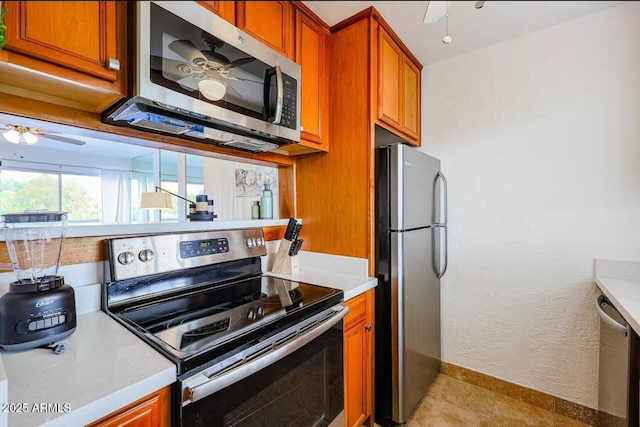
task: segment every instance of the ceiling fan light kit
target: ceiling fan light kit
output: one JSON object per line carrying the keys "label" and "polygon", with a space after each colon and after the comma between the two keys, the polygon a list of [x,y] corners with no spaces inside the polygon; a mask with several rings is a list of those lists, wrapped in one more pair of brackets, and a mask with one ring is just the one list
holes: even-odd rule
{"label": "ceiling fan light kit", "polygon": [[23,142],[27,145],[34,145],[38,143],[40,138],[50,139],[55,141],[68,143],[76,145],[83,145],[87,144],[83,141],[59,135],[47,133],[39,129],[9,124],[0,124],[0,130],[4,138],[12,144],[19,144]]}
{"label": "ceiling fan light kit", "polygon": [[226,91],[226,85],[220,81],[216,79],[204,79],[199,81],[198,88],[201,94],[206,98],[212,101],[216,101],[220,100],[225,97]]}
{"label": "ceiling fan light kit", "polygon": [[20,140],[20,133],[15,129],[10,129],[10,130],[3,132],[3,137],[8,141],[13,144],[19,144]]}

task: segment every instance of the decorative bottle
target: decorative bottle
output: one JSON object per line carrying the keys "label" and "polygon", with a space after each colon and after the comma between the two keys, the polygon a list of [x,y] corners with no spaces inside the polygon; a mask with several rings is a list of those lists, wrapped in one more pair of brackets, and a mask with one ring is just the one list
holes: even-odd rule
{"label": "decorative bottle", "polygon": [[270,188],[270,184],[265,182],[260,203],[260,219],[273,219],[273,209],[272,202],[273,204],[272,192]]}
{"label": "decorative bottle", "polygon": [[251,219],[259,219],[260,217],[260,202],[258,201],[254,201],[251,208]]}

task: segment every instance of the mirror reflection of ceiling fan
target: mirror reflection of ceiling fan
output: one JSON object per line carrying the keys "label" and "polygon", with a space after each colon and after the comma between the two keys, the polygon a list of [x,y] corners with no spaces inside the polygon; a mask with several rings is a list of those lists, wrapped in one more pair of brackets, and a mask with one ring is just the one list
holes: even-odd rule
{"label": "mirror reflection of ceiling fan", "polygon": [[77,145],[84,145],[87,143],[80,140],[59,135],[49,132],[45,132],[39,129],[9,124],[0,124],[0,131],[6,140],[14,144],[20,144],[22,141],[28,145],[34,145],[38,143],[40,138]]}
{"label": "mirror reflection of ceiling fan", "polygon": [[176,77],[179,85],[189,91],[198,91],[209,100],[216,101],[224,97],[228,87],[240,95],[233,87],[225,84],[224,80],[232,80],[247,81],[261,84],[261,82],[243,78],[231,75],[231,71],[237,67],[254,61],[256,59],[250,57],[238,59],[232,62],[226,57],[216,51],[216,44],[208,43],[210,50],[201,50],[189,40],[175,40],[169,44],[169,48],[186,62],[175,61],[171,59],[163,58],[163,72]]}
{"label": "mirror reflection of ceiling fan", "polygon": [[[442,40],[446,45],[452,42],[452,38],[449,34],[449,28],[448,19],[450,10],[454,2],[452,1],[428,1],[427,6],[423,20],[423,23],[428,24],[434,23],[438,21],[443,17],[446,17],[446,30],[445,35]],[[475,1],[475,9],[482,9],[486,3],[486,0]]]}

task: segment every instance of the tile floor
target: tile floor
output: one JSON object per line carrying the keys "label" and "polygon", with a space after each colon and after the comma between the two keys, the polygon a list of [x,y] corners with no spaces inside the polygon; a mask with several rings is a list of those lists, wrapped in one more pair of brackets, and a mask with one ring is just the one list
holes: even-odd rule
{"label": "tile floor", "polygon": [[420,403],[412,417],[406,425],[410,427],[460,427],[464,426],[493,427],[588,427],[583,423],[560,415],[453,378],[446,375],[441,374]]}

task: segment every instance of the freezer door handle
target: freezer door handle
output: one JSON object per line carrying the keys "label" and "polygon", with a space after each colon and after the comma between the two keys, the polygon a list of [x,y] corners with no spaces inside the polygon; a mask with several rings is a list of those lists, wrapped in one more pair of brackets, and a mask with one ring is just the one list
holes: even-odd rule
{"label": "freezer door handle", "polygon": [[602,321],[606,323],[611,328],[625,336],[629,335],[628,334],[628,327],[618,322],[605,313],[601,306],[604,304],[608,305],[617,311],[611,303],[605,296],[602,295],[597,298],[596,304],[596,310],[598,314]]}
{"label": "freezer door handle", "polygon": [[[448,223],[447,215],[448,217],[448,188],[447,181],[444,175],[439,171],[436,176],[436,182],[439,180],[442,184],[441,189],[442,187],[442,205],[440,213],[441,217],[438,225],[442,226],[446,226]],[[438,206],[438,201],[434,200],[434,206]],[[434,190],[434,199],[435,197],[436,193]]]}

